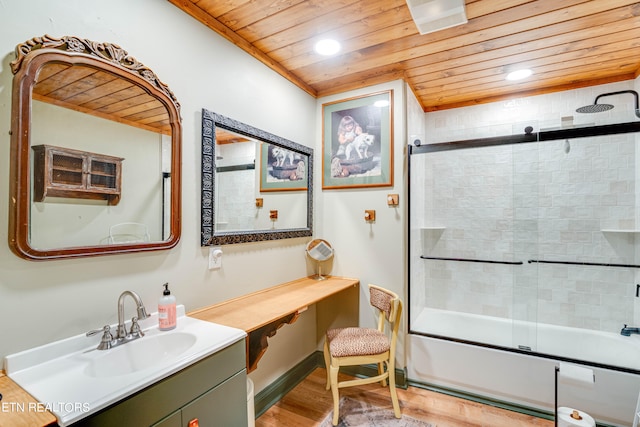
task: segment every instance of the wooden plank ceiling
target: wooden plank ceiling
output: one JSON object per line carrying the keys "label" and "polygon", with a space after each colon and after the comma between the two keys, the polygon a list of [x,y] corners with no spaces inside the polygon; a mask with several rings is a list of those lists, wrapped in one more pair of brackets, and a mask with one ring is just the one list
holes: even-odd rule
{"label": "wooden plank ceiling", "polygon": [[[425,111],[446,109],[632,79],[640,74],[640,2],[621,0],[466,0],[466,13],[469,23],[420,36],[404,0],[168,0],[173,4],[249,53],[315,97],[319,97],[402,78],[409,84]],[[316,40],[328,37],[338,39],[342,44],[342,51],[334,57],[323,57],[312,51]],[[507,73],[521,67],[531,68],[534,74],[528,79],[515,83],[504,80]]]}

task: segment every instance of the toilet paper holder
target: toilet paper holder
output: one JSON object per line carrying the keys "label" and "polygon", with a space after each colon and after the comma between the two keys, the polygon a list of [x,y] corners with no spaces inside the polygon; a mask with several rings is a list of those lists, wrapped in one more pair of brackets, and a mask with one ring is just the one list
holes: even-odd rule
{"label": "toilet paper holder", "polygon": [[[562,366],[567,373],[564,375],[572,382],[579,385],[586,385],[591,386],[595,381],[595,375],[591,369],[568,365],[561,362],[560,365],[555,365],[555,382],[554,405],[554,426],[558,427],[558,385],[559,375]],[[570,417],[576,420],[580,420],[582,418],[578,410],[573,410]]]}
{"label": "toilet paper holder", "polygon": [[576,420],[581,420],[583,418],[580,414],[578,410],[573,409],[571,414],[570,417]]}

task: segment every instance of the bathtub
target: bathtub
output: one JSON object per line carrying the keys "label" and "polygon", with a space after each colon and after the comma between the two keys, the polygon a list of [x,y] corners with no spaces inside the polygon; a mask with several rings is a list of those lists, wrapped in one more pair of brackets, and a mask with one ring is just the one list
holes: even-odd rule
{"label": "bathtub", "polygon": [[412,330],[417,332],[488,344],[501,347],[513,348],[578,361],[582,363],[600,366],[604,365],[640,374],[640,335],[623,336],[618,333],[613,333],[529,322],[436,309],[425,308],[411,325]]}
{"label": "bathtub", "polygon": [[[551,413],[554,409],[555,367],[561,359],[593,369],[596,380],[590,388],[559,383],[558,404],[586,411],[600,423],[617,426],[631,426],[640,388],[640,336],[625,337],[618,334],[526,322],[434,309],[424,309],[412,322],[407,341],[407,373],[409,380],[459,391]],[[488,345],[473,345],[465,341],[481,342]],[[433,335],[452,338],[444,339]]]}

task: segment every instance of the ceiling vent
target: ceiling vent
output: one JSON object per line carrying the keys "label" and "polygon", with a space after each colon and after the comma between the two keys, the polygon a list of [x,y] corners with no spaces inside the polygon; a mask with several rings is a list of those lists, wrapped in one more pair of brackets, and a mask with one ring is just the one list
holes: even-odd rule
{"label": "ceiling vent", "polygon": [[413,19],[420,33],[425,34],[467,23],[467,19],[465,11],[465,0],[406,0]]}

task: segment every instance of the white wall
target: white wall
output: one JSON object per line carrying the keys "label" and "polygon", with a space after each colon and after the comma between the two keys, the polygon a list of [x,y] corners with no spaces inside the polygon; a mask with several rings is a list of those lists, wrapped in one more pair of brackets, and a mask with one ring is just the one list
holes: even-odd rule
{"label": "white wall", "polygon": [[151,241],[162,241],[162,167],[161,134],[88,115],[47,103],[34,101],[32,105],[32,117],[31,136],[31,146],[45,144],[122,158],[121,179],[121,196],[117,205],[109,206],[106,200],[91,200],[72,198],[47,198],[42,202],[32,202],[30,245],[40,250],[62,247],[103,245],[108,243],[110,226],[127,222],[137,222],[147,225]]}
{"label": "white wall", "polygon": [[[218,168],[215,177],[215,206],[219,208],[216,212],[216,230],[226,231],[231,230],[259,229],[254,225],[256,213],[255,205],[257,176],[257,169],[239,170],[222,172]],[[239,165],[256,164],[257,144],[252,141],[229,144],[216,144],[216,167],[235,166]],[[246,191],[237,191],[238,187]]]}
{"label": "white wall", "polygon": [[[317,204],[314,234],[329,241],[335,249],[332,274],[359,278],[361,283],[360,290],[360,324],[364,326],[375,327],[374,319],[369,305],[367,285],[371,283],[387,288],[406,298],[405,274],[406,268],[405,232],[406,202],[404,187],[407,138],[405,129],[406,113],[406,101],[405,86],[401,80],[319,99],[316,114],[318,131],[315,152],[315,162],[314,185]],[[393,89],[393,150],[394,156],[393,167],[394,183],[392,187],[387,187],[322,190],[322,140],[322,104],[383,91]],[[401,368],[405,366],[404,339],[400,339],[397,357],[397,365]],[[400,193],[400,203],[398,207],[387,206],[387,194]],[[371,223],[364,220],[365,210],[376,210],[376,220]],[[406,304],[403,311],[406,315]]]}
{"label": "white wall", "polygon": [[[200,248],[200,131],[201,109],[206,108],[307,146],[316,145],[316,100],[169,3],[155,0],[115,0],[107,2],[92,0],[36,0],[31,2],[0,2],[0,191],[0,242],[0,284],[0,357],[28,348],[73,335],[117,321],[117,298],[124,289],[137,290],[149,309],[155,312],[163,283],[170,282],[174,296],[190,310],[301,277],[311,273],[304,254],[305,238],[225,247],[221,271],[207,270],[207,249]],[[16,45],[45,34],[57,37],[68,35],[118,44],[141,62],[155,71],[175,94],[181,105],[183,136],[182,238],[175,249],[150,253],[40,262],[21,260],[8,247],[9,136],[12,76],[9,65]],[[257,373],[256,392],[316,349],[315,332],[315,310],[309,310],[296,325],[282,329],[272,342]],[[345,268],[344,273],[357,276],[359,271]]]}
{"label": "white wall", "polygon": [[[404,128],[405,88],[401,81],[316,100],[169,3],[150,0],[81,1],[39,0],[27,3],[0,2],[0,51],[3,55],[0,67],[0,226],[0,240],[7,241],[8,208],[9,138],[12,75],[9,66],[16,45],[37,36],[48,34],[55,37],[70,35],[117,44],[155,71],[176,95],[181,105],[183,135],[182,238],[176,248],[166,251],[35,263],[17,258],[6,245],[0,245],[0,323],[13,326],[0,329],[0,357],[117,321],[117,297],[125,289],[137,290],[150,310],[155,310],[162,284],[168,281],[179,302],[185,304],[188,311],[311,274],[316,267],[305,258],[304,248],[309,238],[224,246],[222,270],[207,270],[207,249],[200,248],[200,127],[202,107],[315,149],[314,235],[328,239],[337,248],[332,273],[361,279],[360,322],[373,325],[365,284],[376,283],[405,295],[405,273],[404,227],[406,202],[403,182],[406,139]],[[394,92],[394,187],[321,191],[321,103],[393,88]],[[310,307],[293,326],[284,326],[269,342],[269,348],[252,374],[258,392],[321,346],[321,331],[316,331],[316,307]],[[352,297],[328,300],[322,320],[342,317]],[[400,207],[388,207],[385,197],[390,193],[400,193]],[[376,209],[376,223],[364,222],[364,209]],[[398,354],[398,366],[405,366],[403,353]]]}

